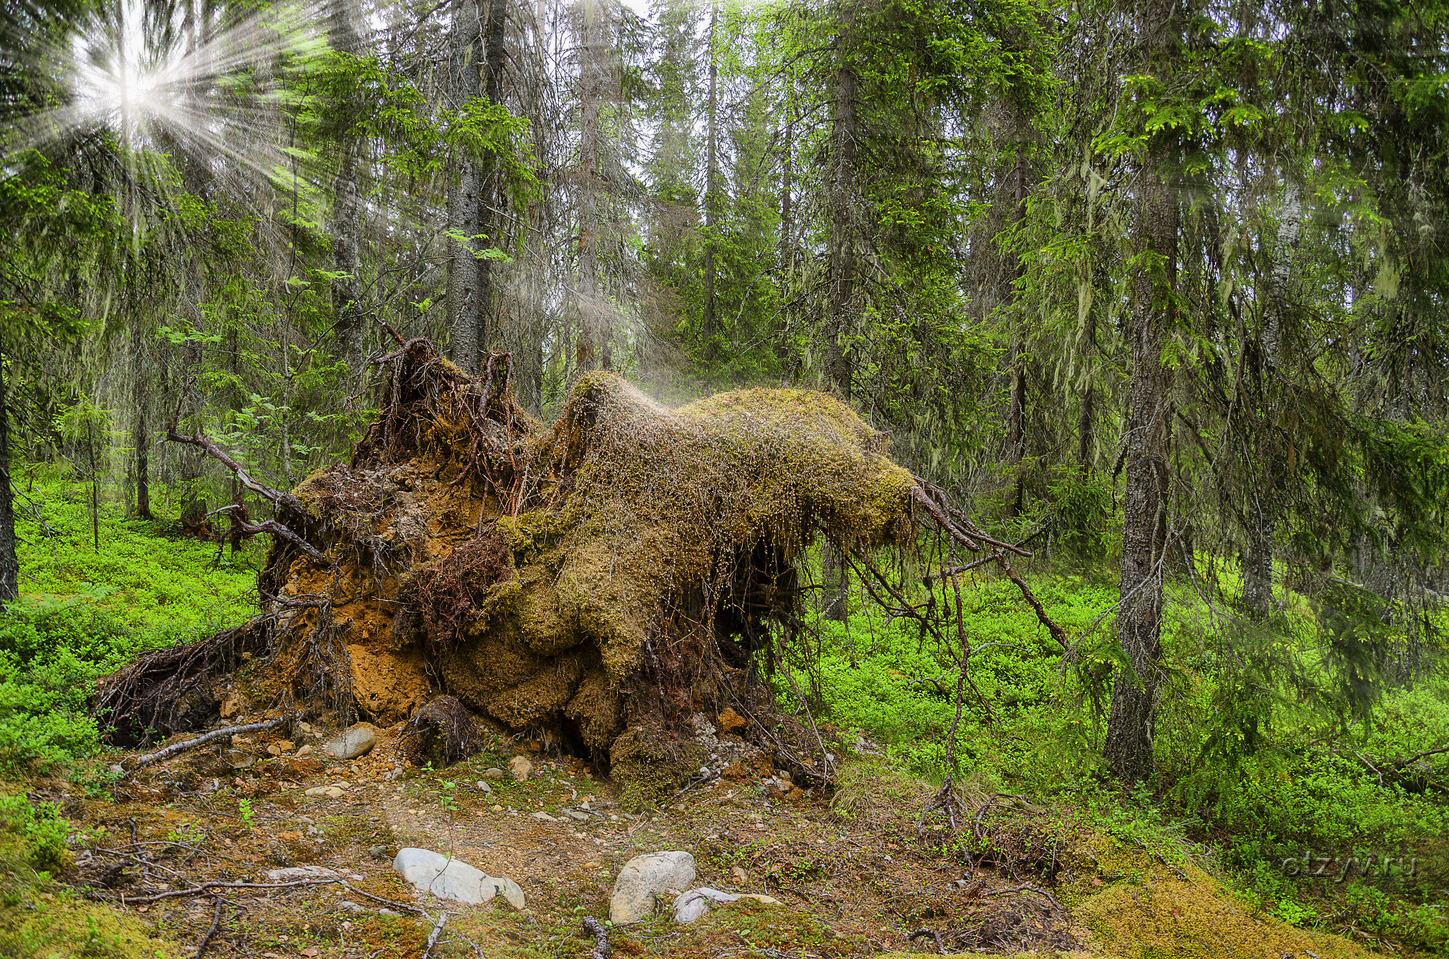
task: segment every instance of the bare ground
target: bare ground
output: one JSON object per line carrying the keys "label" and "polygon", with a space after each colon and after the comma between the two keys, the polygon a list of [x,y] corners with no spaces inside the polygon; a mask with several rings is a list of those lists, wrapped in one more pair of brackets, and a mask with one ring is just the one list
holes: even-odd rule
{"label": "bare ground", "polygon": [[[1076,849],[1054,848],[1049,862],[1020,825],[1001,831],[996,866],[975,865],[943,843],[948,831],[940,812],[921,819],[933,790],[866,757],[836,796],[772,796],[760,774],[769,764],[744,762],[645,815],[623,810],[611,785],[576,759],[528,753],[535,769],[522,783],[508,775],[509,760],[537,743],[505,743],[445,770],[417,769],[402,759],[397,728],[380,730],[374,751],[353,761],[323,763],[319,738],[305,734],[290,743],[272,735],[189,752],[117,782],[111,802],[48,794],[83,831],[71,884],[146,921],[184,955],[262,957],[413,959],[420,956],[577,957],[596,955],[597,939],[581,928],[584,917],[607,918],[614,877],[627,860],[644,852],[683,849],[695,855],[699,885],[772,896],[784,905],[731,904],[686,927],[673,924],[664,901],[654,919],[608,931],[612,955],[830,957],[885,954],[1197,955],[1364,954],[1345,940],[1302,933],[1250,914],[1193,865],[1097,853],[1089,836]],[[398,847],[430,848],[519,883],[528,902],[521,912],[500,901],[470,908],[416,893],[390,867]],[[339,877],[269,879],[268,871],[305,865],[334,870]],[[1131,938],[1154,923],[1165,924],[1163,948]],[[980,834],[986,817],[957,823]],[[1119,892],[1107,914],[1091,907]],[[1104,945],[1101,931],[1123,940]]]}

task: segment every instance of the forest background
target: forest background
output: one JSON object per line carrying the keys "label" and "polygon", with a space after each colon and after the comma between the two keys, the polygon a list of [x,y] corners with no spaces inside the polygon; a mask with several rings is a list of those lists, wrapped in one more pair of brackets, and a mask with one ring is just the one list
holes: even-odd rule
{"label": "forest background", "polygon": [[[23,0],[0,11],[0,233],[0,599],[13,600],[3,657],[8,765],[16,773],[95,748],[76,701],[33,697],[144,646],[186,637],[160,615],[65,606],[61,618],[116,616],[131,626],[86,629],[112,638],[54,673],[57,566],[101,587],[76,556],[175,527],[224,533],[228,513],[264,519],[222,466],[167,435],[205,433],[277,489],[342,456],[377,409],[378,360],[400,337],[431,336],[467,371],[492,349],[509,351],[518,402],[546,420],[582,372],[614,369],[666,404],[738,385],[805,385],[834,391],[892,440],[894,457],[1036,553],[1029,568],[1075,640],[1072,655],[1047,657],[1029,626],[994,620],[1002,601],[988,576],[971,587],[974,636],[1004,643],[971,663],[998,706],[970,705],[967,756],[1007,785],[1049,792],[1095,781],[1141,783],[1136,801],[1227,833],[1229,859],[1287,918],[1366,925],[1422,948],[1441,948],[1449,716],[1442,610],[1448,453],[1444,307],[1449,288],[1449,7],[1432,2],[1140,3],[895,0],[763,3],[457,0],[328,4]],[[808,690],[821,706],[894,742],[904,765],[940,777],[951,696],[919,682],[952,660],[923,653],[891,613],[863,600],[828,554]],[[1410,849],[1438,863],[1439,878],[1367,877],[1310,908],[1269,864],[1288,847]],[[889,696],[856,687],[852,667],[872,656],[911,680]]]}

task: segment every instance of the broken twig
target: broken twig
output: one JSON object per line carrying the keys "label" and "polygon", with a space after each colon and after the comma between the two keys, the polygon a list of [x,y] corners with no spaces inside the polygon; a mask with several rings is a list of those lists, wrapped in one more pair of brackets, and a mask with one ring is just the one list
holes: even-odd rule
{"label": "broken twig", "polygon": [[218,930],[223,906],[222,897],[216,896],[213,917],[210,926],[198,945],[197,949],[192,959],[200,959],[205,950]]}

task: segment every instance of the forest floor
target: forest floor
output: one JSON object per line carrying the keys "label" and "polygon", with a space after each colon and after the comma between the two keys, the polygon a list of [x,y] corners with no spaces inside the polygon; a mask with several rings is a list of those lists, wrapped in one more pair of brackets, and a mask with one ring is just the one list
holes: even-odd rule
{"label": "forest floor", "polygon": [[[1053,848],[1047,876],[1003,847],[992,868],[975,868],[949,848],[944,816],[921,816],[937,790],[870,757],[856,757],[834,796],[772,797],[759,770],[701,785],[648,814],[632,814],[619,807],[613,787],[577,760],[503,746],[441,771],[410,766],[397,748],[399,728],[379,729],[376,748],[357,760],[322,762],[322,730],[308,727],[295,743],[267,733],[196,749],[125,775],[103,799],[81,799],[60,784],[32,783],[32,799],[57,802],[79,832],[69,884],[130,914],[185,956],[256,956],[265,959],[415,959],[420,956],[581,957],[598,954],[583,917],[607,918],[614,880],[627,860],[642,853],[684,849],[696,858],[698,886],[769,895],[781,905],[744,901],[721,907],[690,925],[675,925],[664,897],[655,918],[608,930],[613,955],[819,957],[980,952],[1084,956],[1370,956],[1348,940],[1299,930],[1249,909],[1188,856],[1138,839],[1110,838],[1052,813]],[[527,900],[521,911],[501,901],[467,907],[415,892],[392,868],[393,856],[405,845],[431,849],[519,883]],[[512,753],[527,754],[534,769],[520,782],[508,772]],[[270,888],[215,887],[187,892],[204,883],[252,883]],[[981,818],[958,825],[980,832]],[[442,912],[448,920],[429,945]]]}

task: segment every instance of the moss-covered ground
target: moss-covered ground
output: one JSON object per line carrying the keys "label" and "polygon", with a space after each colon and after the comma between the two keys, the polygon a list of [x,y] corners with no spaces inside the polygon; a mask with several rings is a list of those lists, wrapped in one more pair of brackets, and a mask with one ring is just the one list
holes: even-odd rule
{"label": "moss-covered ground", "polygon": [[[1173,679],[1160,719],[1157,779],[1131,795],[1102,780],[1097,764],[1103,722],[1094,704],[1111,666],[1110,575],[1027,569],[1039,596],[1079,646],[1067,662],[1003,582],[983,577],[962,589],[970,678],[984,699],[967,696],[950,767],[944,745],[955,714],[955,660],[857,596],[848,626],[812,622],[806,639],[813,658],[784,661],[832,743],[846,743],[834,793],[786,803],[771,798],[757,773],[696,788],[644,812],[625,807],[611,781],[581,761],[541,753],[526,737],[493,739],[485,752],[449,770],[400,768],[392,727],[368,758],[329,765],[316,756],[326,720],[282,746],[282,732],[192,753],[118,780],[83,709],[89,682],[136,651],[203,634],[245,616],[254,553],[209,569],[215,545],[181,542],[103,510],[101,559],[96,561],[82,490],[40,476],[31,491],[53,538],[21,511],[25,599],[6,614],[0,648],[0,747],[7,794],[0,806],[0,956],[191,956],[215,916],[211,897],[144,898],[205,880],[264,881],[267,869],[318,864],[360,880],[228,894],[206,956],[420,957],[440,904],[413,896],[389,867],[400,845],[426,845],[521,882],[529,903],[523,913],[494,905],[452,914],[435,954],[584,957],[595,943],[579,929],[583,915],[607,918],[609,892],[621,866],[637,852],[683,848],[695,854],[702,884],[775,896],[783,906],[733,905],[687,928],[660,917],[611,933],[615,956],[933,955],[937,933],[954,953],[1122,957],[1444,955],[1449,929],[1441,745],[1449,740],[1449,687],[1439,672],[1395,688],[1346,730],[1262,677],[1217,669],[1230,640],[1312,671],[1322,668],[1310,599],[1281,593],[1282,613],[1259,635],[1229,637],[1193,591],[1175,586],[1164,640]],[[1376,775],[1361,761],[1424,753],[1420,787]],[[955,777],[962,816],[953,834],[940,810],[921,816],[948,771]],[[505,771],[515,752],[532,756],[536,774],[517,783]],[[1223,740],[1256,729],[1257,740],[1228,749]],[[307,795],[309,787],[342,784],[339,797]],[[778,671],[782,702],[794,706],[791,683]],[[1256,712],[1228,706],[1259,696]]]}

